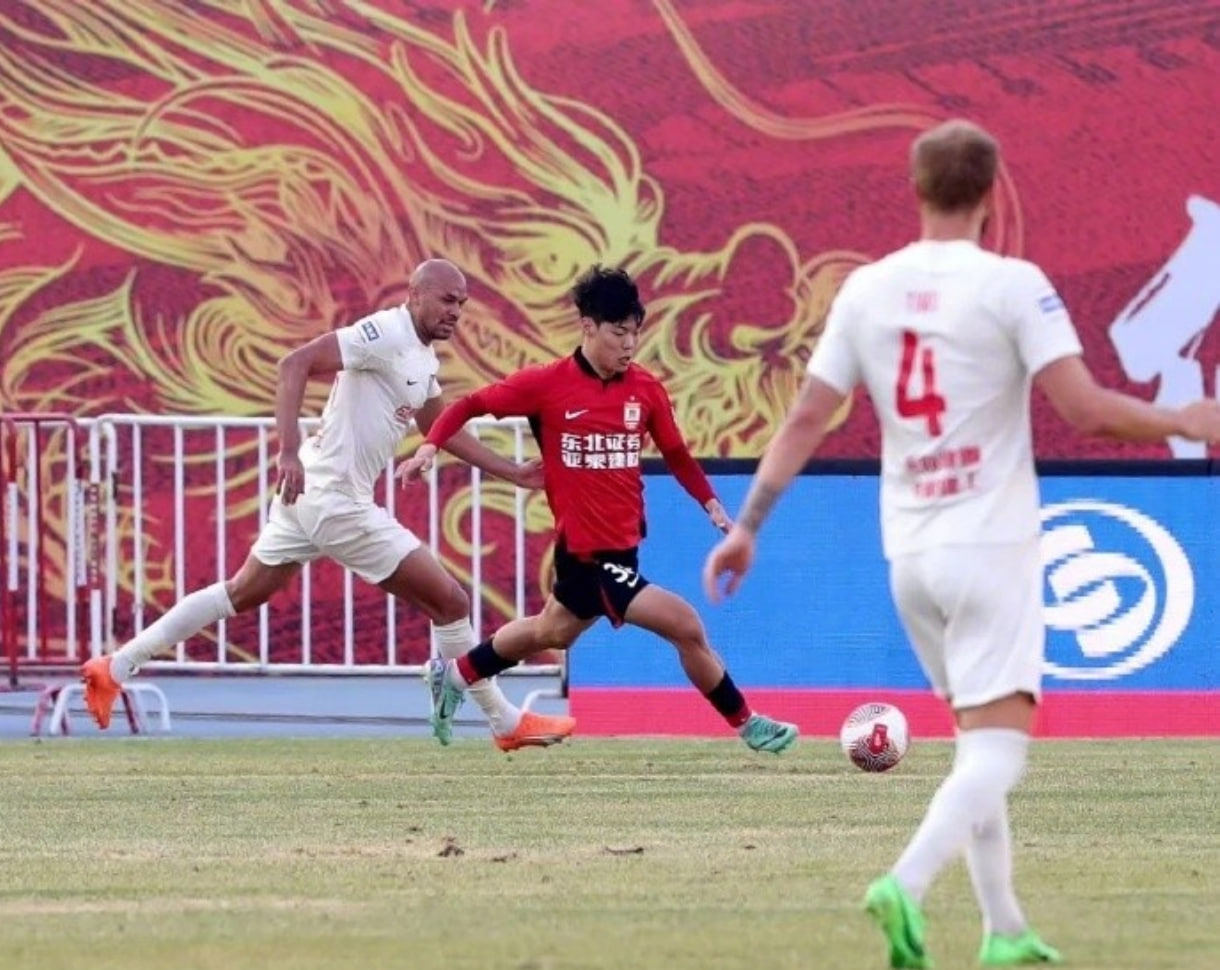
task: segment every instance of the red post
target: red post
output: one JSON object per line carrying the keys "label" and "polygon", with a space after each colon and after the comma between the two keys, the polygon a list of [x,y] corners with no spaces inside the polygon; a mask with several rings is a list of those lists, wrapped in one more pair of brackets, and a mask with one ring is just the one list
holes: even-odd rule
{"label": "red post", "polygon": [[2,501],[4,514],[0,516],[0,583],[4,587],[0,599],[0,643],[8,668],[9,689],[17,688],[18,683],[18,662],[16,642],[16,591],[9,588],[9,546],[8,527],[10,511],[10,475],[16,475],[16,426],[7,415],[0,414],[0,485],[3,489]]}

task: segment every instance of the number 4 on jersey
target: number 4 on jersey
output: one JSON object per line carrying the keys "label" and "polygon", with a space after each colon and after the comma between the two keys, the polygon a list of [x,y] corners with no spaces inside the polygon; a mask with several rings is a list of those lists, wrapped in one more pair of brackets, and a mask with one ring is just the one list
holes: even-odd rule
{"label": "number 4 on jersey", "polygon": [[[922,418],[926,420],[929,436],[938,437],[942,432],[941,416],[947,409],[946,400],[936,391],[935,360],[932,348],[920,345],[919,336],[912,331],[904,330],[902,334],[903,344],[902,356],[896,390],[896,406],[898,414],[905,418]],[[918,362],[923,394],[917,397],[913,396],[912,382]]]}

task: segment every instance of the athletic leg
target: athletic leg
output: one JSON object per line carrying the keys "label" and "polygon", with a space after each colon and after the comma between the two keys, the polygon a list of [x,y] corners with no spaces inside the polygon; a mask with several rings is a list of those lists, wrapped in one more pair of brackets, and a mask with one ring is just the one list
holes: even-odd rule
{"label": "athletic leg", "polygon": [[[511,621],[485,641],[454,660],[444,664],[438,663],[430,668],[429,679],[433,695],[433,730],[439,741],[448,743],[453,718],[467,689],[476,690],[498,674],[516,665],[522,660],[546,650],[567,649],[596,619],[579,619],[551,596],[540,614]],[[570,735],[576,726],[571,717],[551,717],[525,712],[515,730],[496,739],[497,746],[506,751],[526,746],[544,746],[557,742]]]}
{"label": "athletic leg", "polygon": [[[391,575],[378,584],[385,591],[420,609],[431,620],[441,658],[448,660],[462,656],[476,644],[469,617],[469,599],[466,592],[436,560],[427,548],[419,546],[400,561]],[[494,735],[506,735],[515,731],[521,719],[521,710],[510,703],[494,680],[488,679],[469,692],[486,717]]]}
{"label": "athletic leg", "polygon": [[[1040,564],[1036,548],[935,551],[894,568],[895,598],[920,658],[939,692],[951,698],[959,730],[954,766],[930,802],[922,823],[890,873],[870,886],[865,903],[885,932],[890,945],[892,967],[920,967],[930,965],[923,944],[922,898],[935,878],[955,858],[983,836],[976,848],[976,859],[987,871],[989,899],[1002,911],[1004,895],[1012,897],[1010,843],[1004,838],[991,838],[993,822],[1006,815],[1007,796],[1023,776],[1035,711],[1042,652]],[[1010,586],[996,587],[996,575],[1026,576],[1014,595]],[[1003,948],[1012,939],[1005,936],[997,946],[1002,961],[1011,954]],[[1022,936],[1020,953],[1033,950]],[[1041,953],[1054,953],[1034,938]],[[1002,918],[1012,920],[1011,910]]]}
{"label": "athletic leg", "polygon": [[122,684],[155,656],[223,619],[256,608],[289,583],[301,568],[296,562],[268,566],[251,553],[237,573],[228,581],[216,583],[187,595],[159,619],[139,633],[114,654],[92,658],[82,666],[82,676],[86,706],[102,730],[108,727],[114,702],[119,695]]}
{"label": "athletic leg", "polygon": [[710,644],[703,624],[693,607],[681,597],[655,584],[649,584],[633,596],[623,612],[625,622],[652,632],[670,642],[677,651],[681,665],[688,678],[731,727],[735,728],[752,749],[779,753],[795,742],[798,732],[795,726],[754,713]]}

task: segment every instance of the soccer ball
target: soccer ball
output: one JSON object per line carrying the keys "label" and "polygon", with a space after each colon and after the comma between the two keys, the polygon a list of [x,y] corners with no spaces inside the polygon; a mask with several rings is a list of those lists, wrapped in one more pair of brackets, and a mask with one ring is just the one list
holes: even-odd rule
{"label": "soccer ball", "polygon": [[858,707],[845,719],[840,732],[842,750],[856,766],[867,772],[884,772],[898,764],[907,751],[909,744],[908,723],[903,713],[896,706],[880,702],[869,702]]}

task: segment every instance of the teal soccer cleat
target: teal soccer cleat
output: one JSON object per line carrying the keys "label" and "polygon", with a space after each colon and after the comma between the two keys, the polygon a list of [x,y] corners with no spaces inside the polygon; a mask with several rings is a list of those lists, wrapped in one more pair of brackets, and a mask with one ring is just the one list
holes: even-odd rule
{"label": "teal soccer cleat", "polygon": [[739,733],[745,742],[752,750],[779,753],[785,750],[795,742],[799,733],[795,725],[774,720],[764,715],[753,714],[741,728]]}
{"label": "teal soccer cleat", "polygon": [[430,718],[430,723],[434,736],[443,746],[451,743],[453,720],[464,699],[464,691],[453,684],[448,674],[448,663],[441,659],[435,658],[428,661],[424,670],[424,677],[429,687],[432,707]]}

